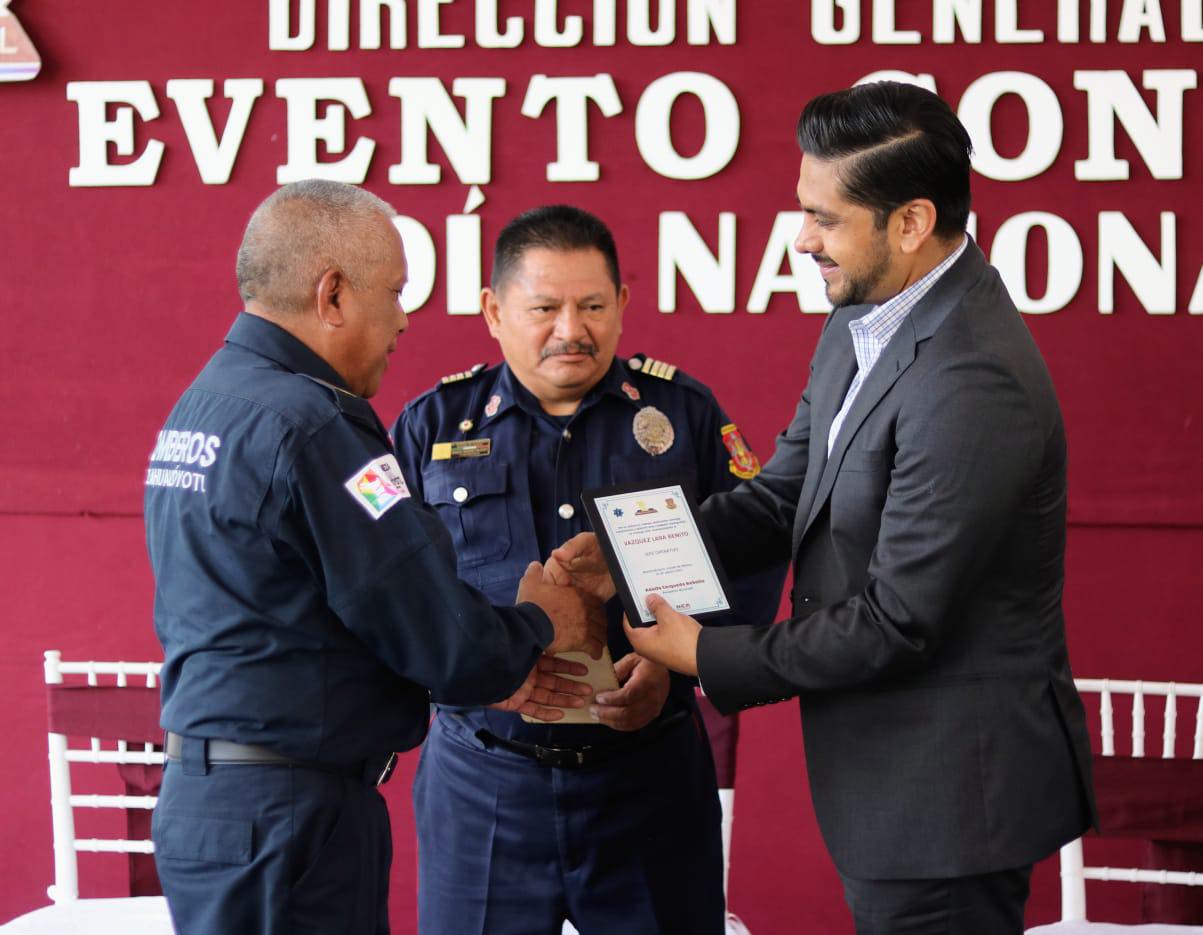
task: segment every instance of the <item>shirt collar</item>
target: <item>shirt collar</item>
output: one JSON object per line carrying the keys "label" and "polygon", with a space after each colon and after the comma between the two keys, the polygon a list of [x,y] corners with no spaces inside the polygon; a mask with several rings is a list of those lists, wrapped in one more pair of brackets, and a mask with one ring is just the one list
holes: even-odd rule
{"label": "shirt collar", "polygon": [[260,316],[243,312],[238,315],[226,337],[226,342],[240,346],[274,361],[292,372],[313,377],[348,392],[347,384],[332,366],[299,339],[277,324]]}
{"label": "shirt collar", "polygon": [[[498,368],[498,374],[491,391],[485,398],[486,403],[494,396],[499,397],[498,407],[488,421],[494,421],[511,408],[517,407],[534,416],[540,416],[545,414],[537,398],[521,382],[506,362]],[[591,407],[603,396],[613,396],[630,405],[637,405],[635,401],[623,387],[628,385],[634,388],[624,362],[615,357],[603,378],[583,397],[576,413],[580,413]]]}
{"label": "shirt collar", "polygon": [[922,277],[898,294],[871,309],[867,314],[848,323],[851,331],[862,333],[883,347],[898,329],[908,313],[927,293],[962,254],[968,245],[968,236],[963,236],[959,246]]}

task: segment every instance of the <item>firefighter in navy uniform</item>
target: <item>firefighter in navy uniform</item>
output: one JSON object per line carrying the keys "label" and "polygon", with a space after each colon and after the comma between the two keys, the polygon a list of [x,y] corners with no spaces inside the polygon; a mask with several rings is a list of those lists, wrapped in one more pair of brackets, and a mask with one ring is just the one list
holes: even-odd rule
{"label": "firefighter in navy uniform", "polygon": [[[608,645],[622,688],[598,694],[591,708],[598,723],[577,724],[526,722],[514,714],[493,709],[440,706],[422,754],[413,792],[419,841],[419,924],[422,935],[554,935],[569,918],[584,935],[623,933],[722,933],[724,926],[720,819],[712,759],[694,701],[693,683],[633,655],[621,627],[621,608],[611,603]],[[393,429],[399,458],[413,494],[436,507],[455,539],[460,575],[494,600],[512,592],[527,563],[589,527],[580,499],[581,490],[623,482],[687,476],[701,499],[756,473],[758,464],[707,388],[671,365],[639,354],[625,361],[614,357],[628,291],[620,281],[614,241],[601,221],[577,209],[556,205],[527,212],[506,226],[496,244],[492,284],[482,295],[483,313],[507,360],[501,366],[454,373],[406,407]],[[777,607],[780,579],[759,581],[758,610],[740,619],[768,620]]]}
{"label": "firefighter in navy uniform", "polygon": [[[549,683],[530,675],[547,646],[589,643],[586,604],[577,592],[544,584],[541,569],[532,567],[518,588],[519,606],[497,607],[456,577],[453,545],[437,515],[411,496],[385,431],[365,398],[374,394],[406,318],[397,298],[406,278],[404,254],[387,204],[359,189],[329,181],[287,185],[265,201],[250,220],[238,258],[239,288],[247,304],[220,349],[175,406],[155,444],[146,478],[145,512],[148,548],[156,579],[155,626],[165,652],[161,689],[168,761],[153,826],[157,865],[177,932],[211,935],[388,932],[387,895],[391,841],[385,804],[374,787],[386,778],[393,752],[416,746],[426,733],[429,696],[452,703],[487,703]],[[602,615],[597,607],[593,649],[601,653]]]}

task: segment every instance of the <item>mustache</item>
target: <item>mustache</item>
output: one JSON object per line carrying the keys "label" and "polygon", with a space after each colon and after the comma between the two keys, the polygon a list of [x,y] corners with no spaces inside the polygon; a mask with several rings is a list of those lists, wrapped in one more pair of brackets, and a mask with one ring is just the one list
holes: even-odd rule
{"label": "mustache", "polygon": [[568,354],[587,354],[592,357],[596,357],[599,349],[590,342],[576,341],[568,341],[546,346],[539,352],[541,361],[553,356]]}

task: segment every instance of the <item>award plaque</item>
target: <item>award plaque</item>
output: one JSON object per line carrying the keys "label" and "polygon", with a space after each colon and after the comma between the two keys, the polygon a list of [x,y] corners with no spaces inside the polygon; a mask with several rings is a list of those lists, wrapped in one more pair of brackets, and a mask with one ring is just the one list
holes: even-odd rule
{"label": "award plaque", "polygon": [[658,593],[677,611],[701,620],[731,610],[727,579],[716,558],[704,525],[700,522],[690,486],[684,479],[662,479],[650,485],[646,482],[613,486],[585,491],[581,497],[631,626],[652,625],[656,620],[646,606],[647,595]]}

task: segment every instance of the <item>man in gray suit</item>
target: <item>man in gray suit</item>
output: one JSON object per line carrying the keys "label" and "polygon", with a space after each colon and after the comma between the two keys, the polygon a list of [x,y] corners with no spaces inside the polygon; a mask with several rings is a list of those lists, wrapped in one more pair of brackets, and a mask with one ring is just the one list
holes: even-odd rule
{"label": "man in gray suit", "polygon": [[[910,85],[880,82],[820,96],[806,105],[797,128],[802,157],[797,194],[805,218],[795,247],[815,257],[835,309],[824,327],[796,413],[759,477],[706,501],[702,513],[727,571],[738,575],[789,556],[794,560],[793,617],[772,627],[704,628],[652,596],[657,624],[629,633],[637,652],[699,678],[712,703],[725,712],[799,696],[815,814],[838,869],[858,933],[1021,933],[1032,864],[1085,830],[1093,815],[1087,733],[1068,663],[1061,606],[1066,511],[1066,445],[1058,403],[1041,355],[996,273],[967,233],[971,141],[951,109],[934,94]],[[610,585],[592,541],[580,536],[558,551],[552,573],[567,573],[604,594]]]}

